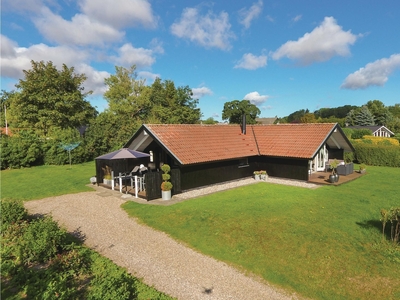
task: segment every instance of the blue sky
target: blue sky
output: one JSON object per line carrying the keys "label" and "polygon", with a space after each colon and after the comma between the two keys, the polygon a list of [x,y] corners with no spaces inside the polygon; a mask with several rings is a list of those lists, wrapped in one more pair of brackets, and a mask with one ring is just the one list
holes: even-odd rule
{"label": "blue sky", "polygon": [[1,15],[1,89],[12,90],[19,78],[23,78],[22,70],[30,68],[30,60],[53,61],[58,67],[64,63],[69,67],[74,66],[77,73],[85,73],[88,79],[85,83],[85,88],[94,92],[88,99],[100,112],[107,107],[107,102],[101,97],[105,90],[104,79],[114,73],[115,66],[137,66],[138,78],[145,79],[149,85],[157,77],[174,81],[176,86],[189,86],[193,90],[205,119],[211,117],[220,121],[224,103],[228,101],[247,99],[261,108],[261,117],[285,116],[299,109],[314,111],[323,107],[335,107],[349,104],[358,106],[375,99],[381,100],[385,105],[393,105],[400,102],[400,2],[396,0],[321,0],[237,1],[95,0],[2,0]]}

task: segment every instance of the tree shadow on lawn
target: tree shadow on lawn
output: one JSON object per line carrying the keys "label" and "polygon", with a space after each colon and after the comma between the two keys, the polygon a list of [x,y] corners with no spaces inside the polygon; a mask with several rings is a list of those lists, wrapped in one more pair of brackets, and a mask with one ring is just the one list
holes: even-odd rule
{"label": "tree shadow on lawn", "polygon": [[[362,228],[367,229],[375,228],[376,230],[382,234],[382,228],[383,226],[381,221],[379,220],[366,220],[362,222],[356,222],[356,224]],[[388,240],[392,239],[391,238],[391,226],[390,222],[388,222],[385,227],[385,233],[384,231],[385,237]]]}

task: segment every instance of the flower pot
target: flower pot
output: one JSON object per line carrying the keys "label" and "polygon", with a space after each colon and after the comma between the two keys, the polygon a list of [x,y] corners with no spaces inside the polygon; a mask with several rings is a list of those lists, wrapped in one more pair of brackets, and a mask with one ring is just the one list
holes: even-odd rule
{"label": "flower pot", "polygon": [[339,174],[335,174],[334,177],[335,175],[335,182],[338,182],[339,180]]}
{"label": "flower pot", "polygon": [[171,198],[171,190],[167,191],[162,191],[162,200],[170,200]]}
{"label": "flower pot", "polygon": [[264,181],[267,179],[267,175],[266,174],[262,174],[261,176],[260,174],[260,179]]}
{"label": "flower pot", "polygon": [[330,175],[329,176],[329,181],[330,183],[334,183],[336,179],[336,176],[332,174]]}
{"label": "flower pot", "polygon": [[254,175],[255,180],[259,181],[261,179],[261,175]]}
{"label": "flower pot", "polygon": [[110,179],[103,179],[103,183],[107,185],[111,185],[110,186],[112,185],[112,180]]}

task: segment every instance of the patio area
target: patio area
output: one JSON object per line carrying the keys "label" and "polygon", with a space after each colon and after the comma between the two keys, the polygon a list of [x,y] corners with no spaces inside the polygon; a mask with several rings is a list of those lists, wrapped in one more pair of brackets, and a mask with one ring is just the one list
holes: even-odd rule
{"label": "patio area", "polygon": [[309,179],[308,182],[316,184],[329,185],[340,185],[356,179],[360,177],[365,175],[366,173],[362,174],[357,171],[352,172],[351,174],[345,175],[340,175],[339,180],[338,182],[334,183],[330,183],[329,180],[329,176],[332,172],[327,172],[321,171],[323,172],[316,172],[309,175]]}

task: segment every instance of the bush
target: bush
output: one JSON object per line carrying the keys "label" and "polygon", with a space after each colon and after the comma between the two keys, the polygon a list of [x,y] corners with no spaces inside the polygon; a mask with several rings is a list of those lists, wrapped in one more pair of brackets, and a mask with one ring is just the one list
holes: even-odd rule
{"label": "bush", "polygon": [[368,136],[364,136],[362,140],[366,140],[371,141],[372,144],[379,145],[390,145],[399,146],[399,142],[397,139],[385,137]]}
{"label": "bush", "polygon": [[350,128],[342,128],[343,131],[347,138],[350,139],[352,138],[352,134],[354,133],[354,130]]}
{"label": "bush", "polygon": [[91,281],[91,287],[86,295],[86,299],[112,300],[115,299],[137,299],[136,279],[128,274],[125,270],[113,264],[106,259],[101,260],[94,260],[92,270],[94,277]]}
{"label": "bush", "polygon": [[353,139],[360,139],[364,137],[365,136],[371,135],[372,137],[372,131],[368,129],[354,129],[351,137]]}
{"label": "bush", "polygon": [[22,201],[11,199],[2,199],[1,202],[1,228],[2,232],[8,228],[12,223],[16,223],[25,219],[27,215],[27,212],[23,205]]}
{"label": "bush", "polygon": [[66,231],[59,228],[56,222],[50,217],[43,218],[32,221],[30,225],[25,232],[23,236],[24,242],[23,246],[24,254],[24,263],[39,262],[44,262],[54,257],[61,250],[63,245],[65,245],[66,237]]}
{"label": "bush", "polygon": [[2,152],[0,158],[1,165],[1,169],[14,168],[29,167],[35,165],[40,165],[42,162],[41,140],[38,137],[33,131],[20,131],[18,135],[10,136],[2,136],[1,141],[1,150]]}

